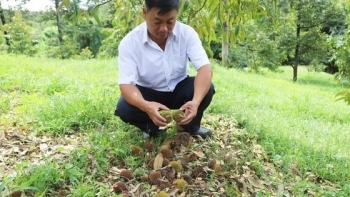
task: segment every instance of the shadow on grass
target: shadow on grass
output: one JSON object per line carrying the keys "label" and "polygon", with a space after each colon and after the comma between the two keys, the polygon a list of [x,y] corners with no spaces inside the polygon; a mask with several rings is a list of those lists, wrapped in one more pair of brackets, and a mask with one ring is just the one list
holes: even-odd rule
{"label": "shadow on grass", "polygon": [[311,85],[320,87],[329,88],[341,88],[341,85],[337,84],[335,80],[333,81],[327,80],[327,81],[321,78],[321,79],[312,78],[308,77],[304,77],[306,78],[299,78],[297,82],[298,84],[305,85]]}

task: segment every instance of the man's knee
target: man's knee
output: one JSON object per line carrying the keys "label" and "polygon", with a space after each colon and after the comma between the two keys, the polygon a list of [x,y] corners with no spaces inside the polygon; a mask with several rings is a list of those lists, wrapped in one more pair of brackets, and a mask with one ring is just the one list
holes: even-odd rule
{"label": "man's knee", "polygon": [[209,99],[211,101],[213,96],[215,93],[215,88],[213,84],[212,83],[205,97],[205,99]]}
{"label": "man's knee", "polygon": [[215,94],[215,88],[213,84],[212,83],[209,89],[208,94],[212,96]]}
{"label": "man's knee", "polygon": [[205,110],[210,104],[212,100],[213,96],[215,93],[215,88],[213,84],[211,84],[211,85],[205,97],[204,97],[200,106],[200,109]]}
{"label": "man's knee", "polygon": [[132,113],[132,106],[128,103],[127,103],[123,97],[120,97],[120,98],[117,104],[116,109],[114,114],[119,117],[121,117],[119,118],[125,122],[129,122],[131,121]]}

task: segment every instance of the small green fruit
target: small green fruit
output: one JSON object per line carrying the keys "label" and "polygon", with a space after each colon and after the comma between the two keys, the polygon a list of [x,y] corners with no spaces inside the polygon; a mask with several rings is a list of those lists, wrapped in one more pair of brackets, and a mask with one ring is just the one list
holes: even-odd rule
{"label": "small green fruit", "polygon": [[169,194],[165,193],[167,192],[162,191],[153,196],[156,197],[169,197]]}
{"label": "small green fruit", "polygon": [[166,123],[168,123],[168,124],[172,122],[173,118],[172,116],[172,112],[169,110],[163,110],[159,111],[159,114],[166,119]]}
{"label": "small green fruit", "polygon": [[183,111],[181,110],[174,110],[172,111],[172,115],[173,119],[177,122],[180,122],[182,120],[186,117]]}

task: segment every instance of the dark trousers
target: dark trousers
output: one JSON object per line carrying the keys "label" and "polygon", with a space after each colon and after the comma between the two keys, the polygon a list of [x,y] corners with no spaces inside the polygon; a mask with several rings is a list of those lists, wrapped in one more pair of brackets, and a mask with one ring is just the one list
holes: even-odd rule
{"label": "dark trousers", "polygon": [[[188,77],[178,83],[173,92],[162,92],[147,88],[136,85],[140,91],[144,99],[148,101],[158,102],[166,106],[170,109],[178,109],[187,102],[192,100],[194,92],[194,77]],[[143,131],[148,132],[152,136],[156,136],[159,130],[159,126],[155,125],[148,115],[144,112],[138,108],[131,105],[121,96],[118,102],[117,107],[115,111],[115,115],[120,117],[122,121],[134,125]],[[186,125],[182,125],[185,131],[191,132],[195,132],[199,129],[204,110],[208,107],[211,102],[213,95],[215,94],[214,85],[212,84],[208,92],[202,101],[198,108],[197,115],[190,123]]]}

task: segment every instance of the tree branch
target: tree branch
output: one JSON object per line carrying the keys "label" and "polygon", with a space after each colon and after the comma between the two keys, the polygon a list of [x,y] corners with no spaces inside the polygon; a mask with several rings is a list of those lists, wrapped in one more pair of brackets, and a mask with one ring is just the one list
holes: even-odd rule
{"label": "tree branch", "polygon": [[189,24],[191,19],[195,17],[204,7],[207,1],[208,0],[205,0],[202,6],[196,11],[190,15],[188,16],[186,24]]}
{"label": "tree branch", "polygon": [[100,3],[97,5],[95,6],[101,6],[108,3],[112,1],[113,0],[107,0],[107,1]]}

